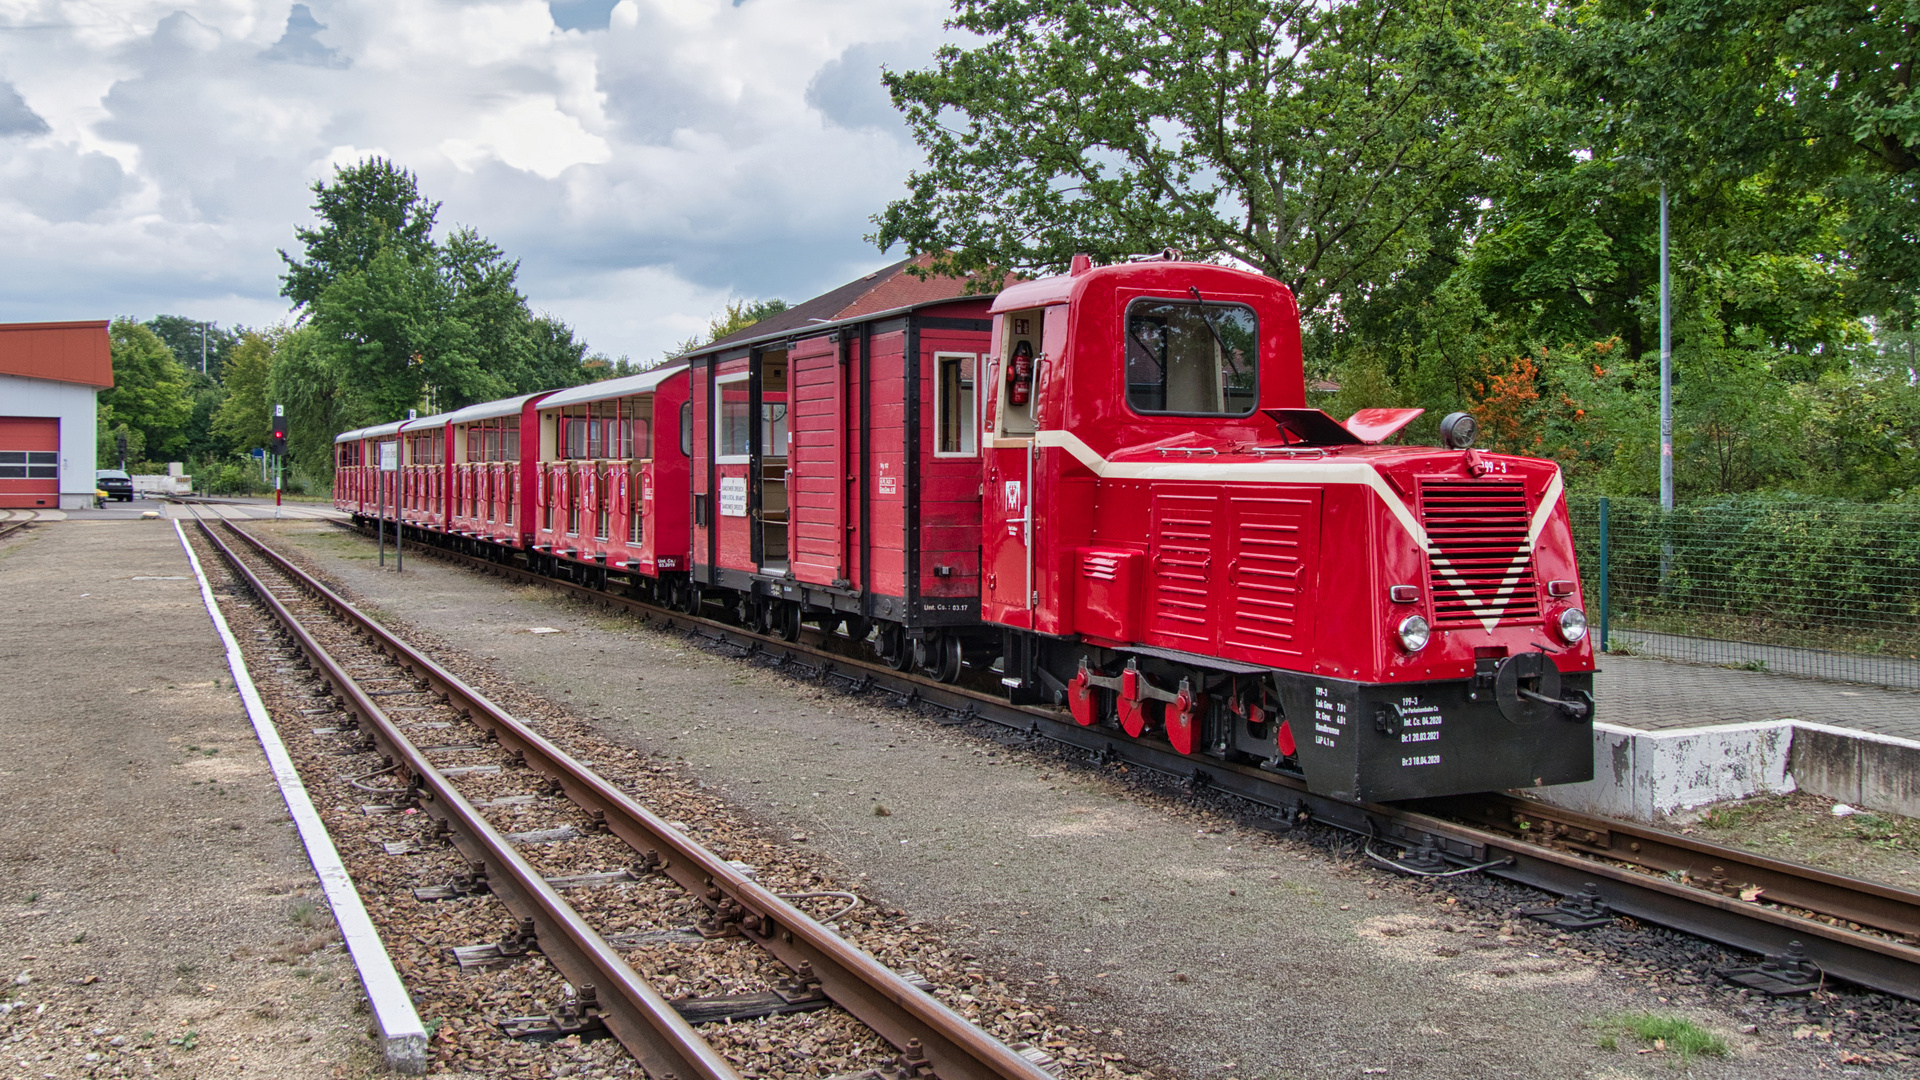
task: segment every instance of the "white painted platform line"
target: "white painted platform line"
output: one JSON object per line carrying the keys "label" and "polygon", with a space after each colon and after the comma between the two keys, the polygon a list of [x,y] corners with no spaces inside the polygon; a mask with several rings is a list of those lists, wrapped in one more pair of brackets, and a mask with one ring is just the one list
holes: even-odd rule
{"label": "white painted platform line", "polygon": [[251,679],[238,643],[227,625],[202,568],[177,519],[173,525],[198,580],[205,605],[223,643],[236,686],[334,914],[335,921],[352,956],[382,1035],[387,1063],[398,1072],[417,1074],[425,1072],[427,1033],[332,842]]}

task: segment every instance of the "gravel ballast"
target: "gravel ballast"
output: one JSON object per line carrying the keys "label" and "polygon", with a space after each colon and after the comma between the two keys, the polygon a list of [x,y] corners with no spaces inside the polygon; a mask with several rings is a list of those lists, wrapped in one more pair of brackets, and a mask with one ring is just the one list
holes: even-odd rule
{"label": "gravel ballast", "polygon": [[1350,845],[1242,828],[1226,805],[1070,761],[788,678],[535,587],[515,586],[420,556],[400,576],[374,567],[372,543],[332,526],[261,523],[250,527],[344,583],[365,607],[407,624],[409,636],[559,704],[613,741],[674,761],[773,842],[806,847],[832,874],[941,933],[968,965],[1093,1030],[1098,1050],[1175,1075],[1216,1077],[1636,1075],[1666,1066],[1660,1055],[1600,1050],[1594,1025],[1623,1011],[1678,1009],[1732,1041],[1736,1057],[1690,1064],[1700,1076],[1799,1076],[1852,1054],[1820,1038],[1761,1028],[1730,994],[1678,992],[1658,962],[1629,964],[1608,948],[1588,948],[1512,922],[1503,896],[1484,903],[1386,877],[1358,864]]}

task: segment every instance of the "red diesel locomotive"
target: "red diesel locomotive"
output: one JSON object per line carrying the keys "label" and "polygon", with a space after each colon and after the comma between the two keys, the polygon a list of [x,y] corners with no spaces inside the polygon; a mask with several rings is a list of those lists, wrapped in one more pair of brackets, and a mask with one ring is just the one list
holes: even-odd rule
{"label": "red diesel locomotive", "polygon": [[[364,521],[385,509],[416,535],[595,585],[624,587],[686,611],[720,614],[792,640],[806,623],[870,643],[883,661],[945,680],[988,679],[1016,703],[1056,705],[1081,724],[1166,743],[1183,755],[1236,761],[1303,776],[1312,791],[1355,800],[1389,800],[1589,780],[1593,773],[1591,652],[1559,471],[1552,462],[1473,450],[1471,419],[1458,413],[1441,426],[1446,448],[1383,444],[1420,410],[1365,410],[1343,423],[1305,404],[1298,316],[1288,289],[1267,277],[1173,257],[1098,268],[1079,258],[1069,275],[1011,284],[995,297],[963,295],[963,281],[915,278],[901,262],[644,374],[340,435],[335,504]],[[380,443],[397,443],[397,478],[379,479]]]}

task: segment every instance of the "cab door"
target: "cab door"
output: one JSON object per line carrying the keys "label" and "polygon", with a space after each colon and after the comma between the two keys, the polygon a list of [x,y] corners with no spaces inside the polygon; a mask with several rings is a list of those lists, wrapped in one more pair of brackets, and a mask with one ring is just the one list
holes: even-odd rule
{"label": "cab door", "polygon": [[1042,309],[1025,309],[996,316],[994,354],[986,372],[991,392],[979,395],[987,404],[982,415],[980,444],[983,448],[982,537],[983,619],[1005,625],[1032,628],[1036,586],[1032,556],[1036,470],[1034,438],[1041,366],[1045,358]]}

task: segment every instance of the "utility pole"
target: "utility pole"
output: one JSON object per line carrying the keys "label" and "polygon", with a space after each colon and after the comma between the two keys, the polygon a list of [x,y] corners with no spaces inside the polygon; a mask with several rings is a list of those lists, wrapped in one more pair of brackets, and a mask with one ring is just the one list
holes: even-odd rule
{"label": "utility pole", "polygon": [[207,362],[208,332],[210,324],[203,322],[200,327],[201,331],[200,335],[202,340],[201,372],[203,375],[207,374],[208,365]]}
{"label": "utility pole", "polygon": [[1673,456],[1671,338],[1671,291],[1669,265],[1669,212],[1667,190],[1663,181],[1660,190],[1660,421],[1661,456],[1660,464],[1661,506],[1664,512],[1673,510]]}

